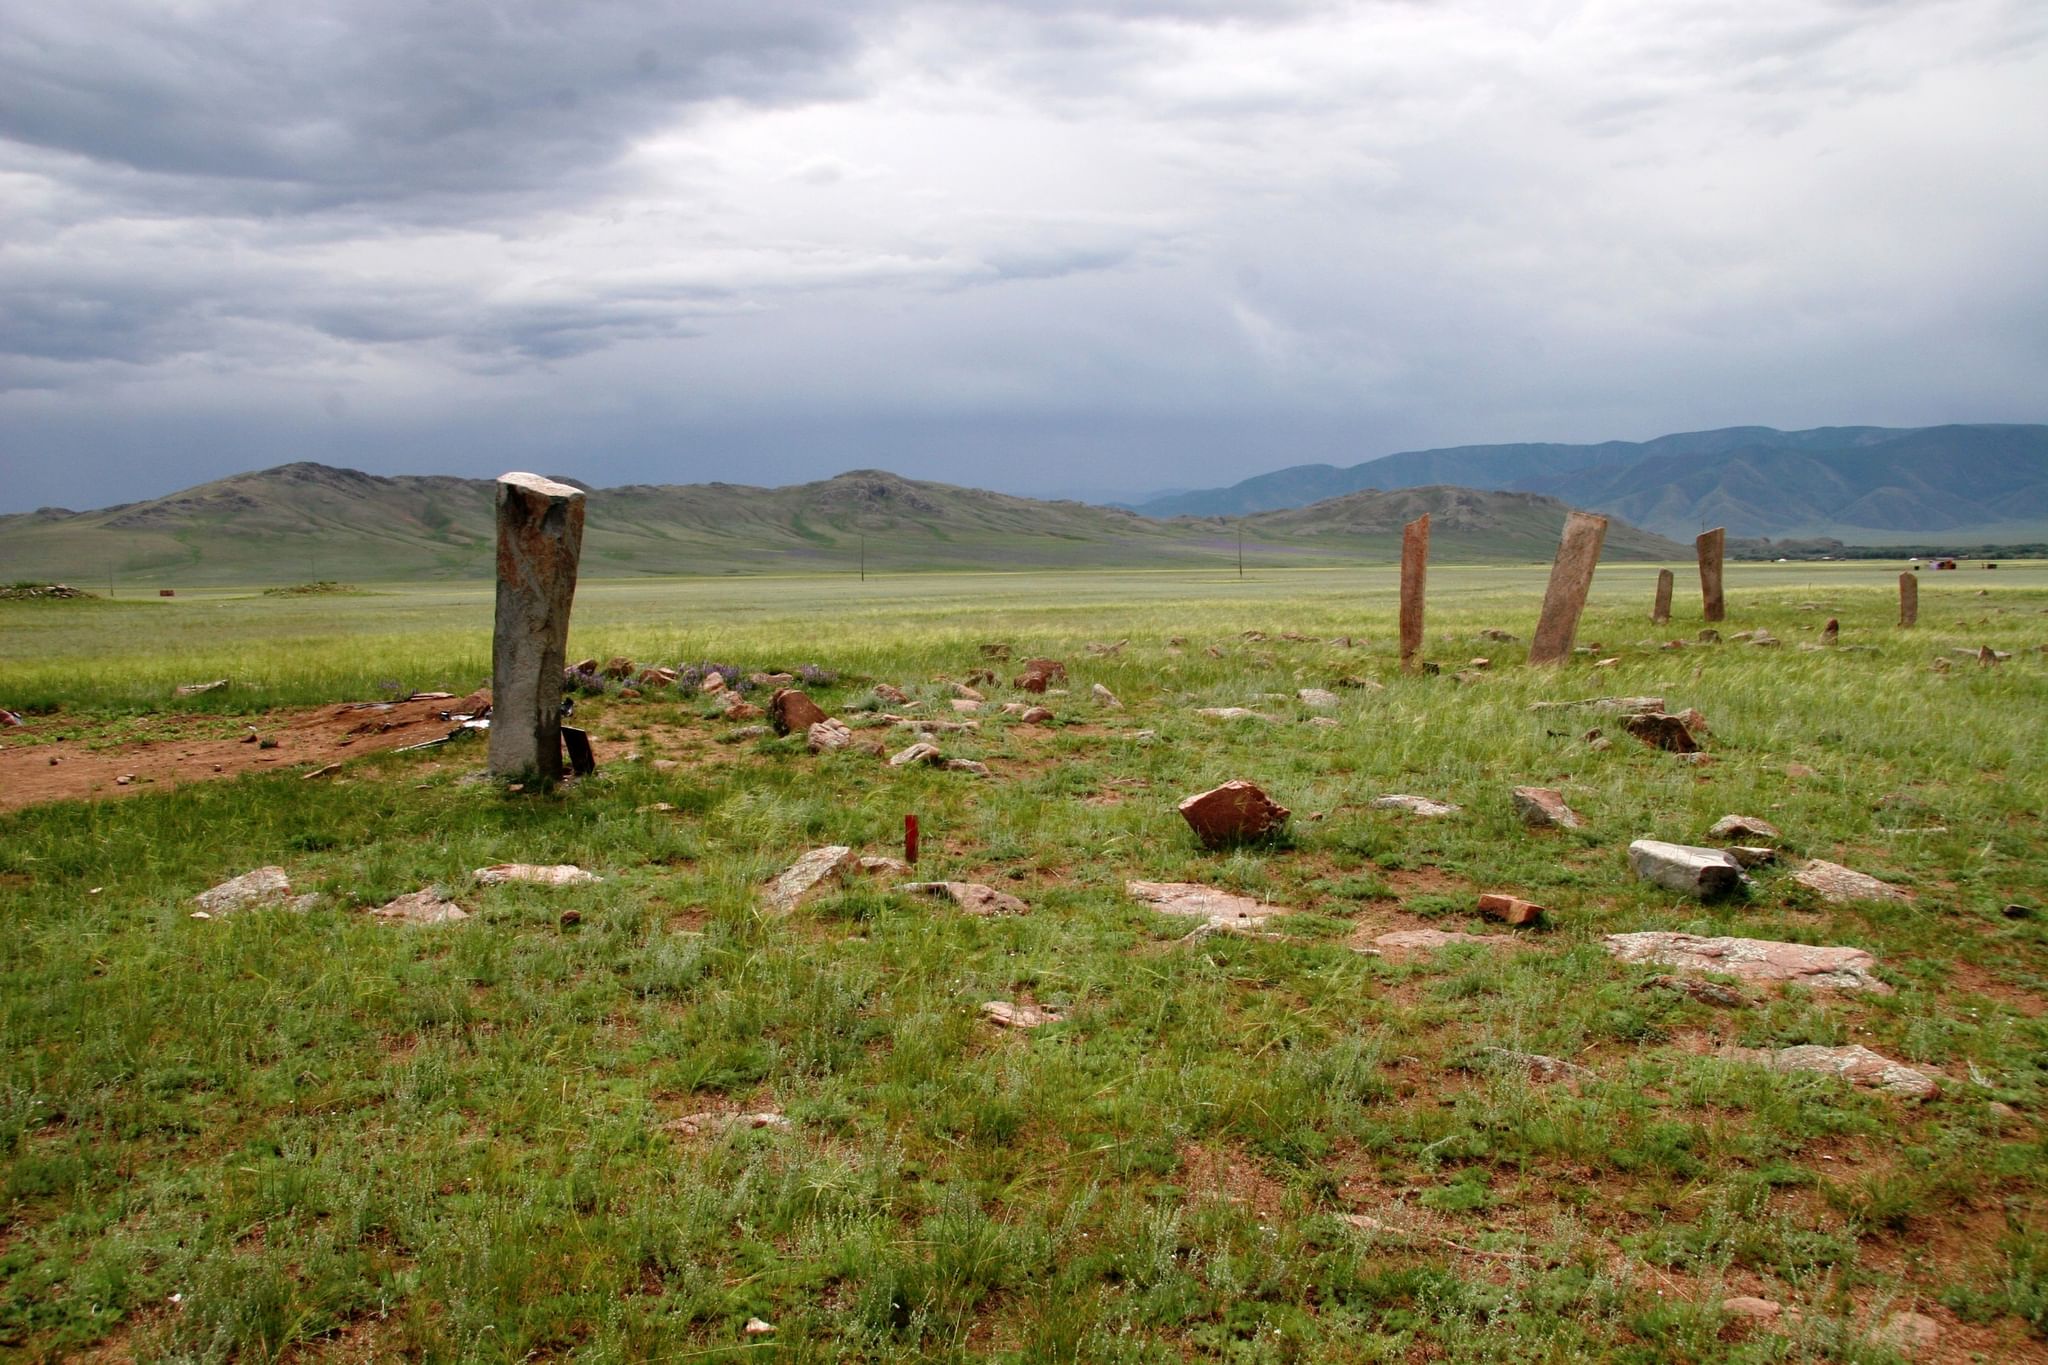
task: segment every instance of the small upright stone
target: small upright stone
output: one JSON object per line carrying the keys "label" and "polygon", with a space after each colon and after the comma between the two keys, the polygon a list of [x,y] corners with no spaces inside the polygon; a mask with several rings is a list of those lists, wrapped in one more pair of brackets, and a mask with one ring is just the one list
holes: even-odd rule
{"label": "small upright stone", "polygon": [[1838,642],[1839,634],[1839,622],[1837,618],[1829,618],[1825,625],[1821,634],[1821,642],[1825,645],[1832,645]]}
{"label": "small upright stone", "polygon": [[1663,569],[1658,572],[1654,599],[1652,622],[1656,625],[1667,624],[1670,618],[1674,586],[1674,576],[1671,570]]}
{"label": "small upright stone", "polygon": [[1110,709],[1122,709],[1122,703],[1109,688],[1099,682],[1092,685],[1091,694],[1096,703]]}
{"label": "small upright stone", "polygon": [[1584,822],[1566,803],[1561,793],[1553,789],[1537,787],[1516,787],[1511,794],[1515,811],[1525,823],[1533,827],[1553,826],[1574,829],[1583,827]]}
{"label": "small upright stone", "polygon": [[1914,627],[1917,623],[1917,576],[1909,571],[1900,573],[1899,586],[1900,609],[1899,626],[1903,628]]}
{"label": "small upright stone", "polygon": [[493,715],[487,743],[489,771],[496,777],[534,776],[548,783],[561,778],[560,705],[568,626],[577,575],[585,508],[581,490],[528,473],[508,473],[497,480],[497,578],[493,650]]}
{"label": "small upright stone", "polygon": [[1655,840],[1640,839],[1631,843],[1628,850],[1629,868],[1635,876],[1689,896],[1704,899],[1733,889],[1741,884],[1743,875],[1740,864],[1724,850],[1678,845]]}
{"label": "small upright stone", "polygon": [[770,721],[778,735],[786,735],[795,732],[807,732],[809,727],[828,718],[827,714],[803,692],[797,689],[785,688],[774,692],[767,709]]}
{"label": "small upright stone", "polygon": [[1249,781],[1233,780],[1209,791],[1189,797],[1179,803],[1178,810],[1205,847],[1213,848],[1269,836],[1284,826],[1290,815],[1289,810],[1270,800],[1260,788]]}

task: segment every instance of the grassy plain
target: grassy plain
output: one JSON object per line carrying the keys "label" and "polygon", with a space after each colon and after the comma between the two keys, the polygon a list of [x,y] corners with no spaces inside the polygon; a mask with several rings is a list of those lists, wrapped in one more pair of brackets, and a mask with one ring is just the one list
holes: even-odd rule
{"label": "grassy plain", "polygon": [[[992,715],[945,750],[990,765],[990,780],[768,741],[719,743],[732,726],[695,698],[586,698],[584,722],[640,756],[550,795],[466,782],[481,756],[451,749],[355,762],[336,782],[274,775],[0,815],[0,1348],[28,1358],[570,1360],[1896,1360],[1881,1327],[1901,1309],[1936,1320],[1944,1359],[2048,1359],[2048,1018],[2047,568],[1924,575],[1920,628],[1894,630],[1893,566],[1738,567],[1724,633],[1767,625],[1786,645],[1653,648],[1698,629],[1696,597],[1667,631],[1646,624],[1653,567],[1604,568],[1581,636],[1621,662],[1532,673],[1481,628],[1530,634],[1541,569],[1433,567],[1430,679],[1395,674],[1390,571],[1186,573],[590,582],[577,600],[573,653],[836,670],[820,702],[860,725],[875,681],[895,682],[939,712],[987,639],[1066,659],[1074,679],[1049,728]],[[43,713],[0,743],[147,731],[176,683],[228,676],[235,686],[179,706],[228,712],[477,684],[488,672],[489,591],[395,586],[341,599],[202,592],[163,601],[0,604],[0,704]],[[1656,927],[1861,946],[1876,953],[1890,996],[1756,989],[1738,1010],[1639,988],[1651,971],[1609,961],[1600,935]],[[1622,850],[1639,835],[1693,842],[1731,811],[1775,822],[1789,852],[1846,862],[1913,890],[1912,905],[1827,905],[1768,868],[1750,895],[1703,906],[1629,880]],[[767,916],[755,888],[805,849],[832,841],[889,854],[912,811],[926,830],[920,876],[988,881],[1027,900],[1029,915],[981,920],[868,881]],[[1729,1049],[1854,1041],[1942,1075],[1943,1096],[1920,1105],[1735,1058]],[[1187,932],[1124,895],[1126,879],[1211,881],[1292,908],[1281,942]],[[1604,693],[1660,695],[1709,717],[1711,763],[1581,737],[1604,718],[1529,706]],[[1173,811],[1177,798],[1241,775],[1296,811],[1284,842],[1204,853]],[[1391,927],[1490,931],[1471,906],[1489,888],[1526,894],[1553,912],[1522,946],[1376,958],[1353,950]],[[323,908],[192,921],[190,895],[265,862],[328,894]],[[471,869],[511,860],[579,862],[606,880],[574,890],[476,887]],[[476,912],[466,924],[402,930],[360,911],[433,883]],[[1508,809],[1516,783],[1561,787],[1588,828],[1530,832]],[[663,1124],[715,1107],[781,1110],[792,1129],[688,1138]],[[1572,1059],[1590,1079],[1542,1085],[1488,1060],[1496,1045]],[[1064,1022],[1000,1034],[977,1017],[994,998],[1058,1006]],[[1718,1304],[1746,1292],[1796,1308],[1772,1331],[1739,1331]],[[1461,814],[1432,822],[1367,808],[1392,790],[1457,801]],[[1312,726],[1294,691],[1350,677],[1333,728]],[[1833,614],[1856,652],[1799,650]],[[1252,706],[1274,721],[1212,722],[1193,707]],[[2014,655],[1994,668],[1949,653],[1987,644]],[[1494,666],[1462,685],[1449,675],[1477,654]]]}

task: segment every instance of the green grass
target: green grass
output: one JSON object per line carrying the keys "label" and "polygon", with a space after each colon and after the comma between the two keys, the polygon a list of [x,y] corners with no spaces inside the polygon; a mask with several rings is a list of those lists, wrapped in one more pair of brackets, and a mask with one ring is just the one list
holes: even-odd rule
{"label": "green grass", "polygon": [[[543,796],[465,780],[481,757],[451,749],[353,762],[339,782],[268,776],[0,816],[0,1348],[28,1358],[574,1360],[1896,1360],[1869,1330],[1897,1308],[1937,1315],[1952,1346],[1998,1360],[2048,1357],[2042,1105],[2048,1098],[2048,861],[2044,863],[2048,570],[1925,578],[1920,629],[1894,631],[1888,568],[1797,564],[1735,570],[1728,632],[1765,624],[1788,643],[1662,651],[1644,617],[1655,568],[1607,567],[1582,634],[1621,663],[1532,673],[1480,628],[1530,634],[1541,570],[1433,568],[1430,679],[1394,673],[1391,575],[1379,571],[960,576],[588,583],[577,601],[572,654],[834,668],[826,709],[858,722],[870,684],[891,681],[940,707],[990,639],[1065,659],[1074,677],[1051,728],[994,717],[945,749],[990,764],[990,782],[769,742],[731,747],[696,699],[588,698],[578,709],[600,740],[639,751],[591,781]],[[226,713],[480,682],[488,671],[488,592],[378,585],[359,597],[187,594],[171,600],[0,604],[0,705],[43,713],[0,744],[145,731],[176,683],[230,676],[234,688],[175,705]],[[1791,990],[1731,1011],[1637,988],[1649,971],[1609,961],[1600,935],[1652,927],[1867,946],[1897,993],[1873,999]],[[1702,907],[1628,880],[1622,850],[1638,835],[1692,841],[1730,811],[1771,819],[1793,852],[1845,861],[1913,889],[1912,906],[1825,906],[1766,869],[1751,897]],[[926,831],[920,876],[987,880],[1029,901],[1030,915],[981,921],[867,881],[765,917],[756,884],[819,843],[895,852],[906,812]],[[1944,1074],[1944,1097],[1919,1106],[1722,1056],[1724,1048],[1854,1041]],[[1534,700],[1654,692],[1709,716],[1711,764],[1580,738],[1601,717],[1528,708]],[[1187,933],[1122,895],[1128,878],[1212,881],[1294,908],[1281,942]],[[1472,897],[1497,887],[1548,905],[1553,925],[1515,953],[1462,949],[1412,961],[1358,955],[1349,940],[1419,923],[1484,933]],[[1244,775],[1295,810],[1288,840],[1207,854],[1173,812],[1178,797]],[[318,910],[192,921],[190,895],[265,862],[329,897]],[[446,929],[395,929],[359,911],[429,883],[453,890],[476,917]],[[607,880],[570,891],[474,887],[470,870],[510,859],[579,862]],[[684,1140],[661,1124],[719,1104],[783,1110],[793,1128]],[[1574,834],[1524,831],[1505,796],[1519,782],[1560,786],[1589,824]],[[1761,1292],[1801,1310],[1783,1334],[1724,1331],[1719,1297]],[[1570,1058],[1597,1074],[1577,1087],[1535,1084],[1486,1060],[1500,1046]],[[1066,1022],[1007,1036],[978,1020],[982,1001],[1025,998],[1064,1009]],[[1336,729],[1309,726],[1292,693],[1349,675],[1384,685],[1344,691]],[[1460,816],[1428,822],[1366,808],[1388,790],[1458,801]],[[1866,653],[1799,651],[1830,614]],[[1998,669],[1935,657],[1987,642],[2016,656]],[[1246,704],[1278,719],[1224,725],[1191,710]],[[1466,684],[1449,676],[1476,654],[1495,663]],[[1126,704],[1110,712],[1086,699],[1099,680]]]}

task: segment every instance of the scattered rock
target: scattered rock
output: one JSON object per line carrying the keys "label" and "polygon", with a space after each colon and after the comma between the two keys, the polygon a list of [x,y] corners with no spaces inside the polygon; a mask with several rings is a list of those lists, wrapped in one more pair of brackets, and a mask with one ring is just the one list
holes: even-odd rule
{"label": "scattered rock", "polygon": [[946,771],[964,772],[976,777],[989,777],[993,775],[986,764],[979,761],[959,758],[947,758],[939,765]]}
{"label": "scattered rock", "polygon": [[1927,1315],[1903,1310],[1890,1316],[1876,1334],[1877,1341],[1911,1358],[1931,1351],[1938,1345],[1942,1332],[1941,1323]]}
{"label": "scattered rock", "polygon": [[1311,726],[1323,729],[1334,729],[1341,728],[1340,723],[1336,718],[1325,715],[1317,715],[1309,718],[1307,723]]}
{"label": "scattered rock", "polygon": [[1518,787],[1513,789],[1512,800],[1515,811],[1528,826],[1535,827],[1554,826],[1573,829],[1582,828],[1584,822],[1566,803],[1561,793],[1553,789],[1537,787]]}
{"label": "scattered rock", "polygon": [[1861,1045],[1837,1047],[1803,1045],[1779,1049],[1772,1056],[1771,1063],[1776,1069],[1834,1074],[1852,1083],[1915,1099],[1928,1099],[1939,1093],[1939,1079],[1904,1064],[1893,1061]]}
{"label": "scattered rock", "polygon": [[984,694],[972,687],[964,684],[954,683],[953,688],[954,698],[979,704],[987,699]]}
{"label": "scattered rock", "polygon": [[1910,893],[1876,878],[1827,861],[1815,859],[1808,862],[1794,875],[1793,880],[1821,895],[1823,899],[1835,903],[1847,903],[1863,901],[1910,902],[1913,898]]}
{"label": "scattered rock", "polygon": [[1098,682],[1091,686],[1091,695],[1096,703],[1111,709],[1122,709],[1123,705],[1110,689]]}
{"label": "scattered rock", "polygon": [[725,705],[723,713],[726,718],[736,722],[761,720],[766,714],[761,708],[737,698],[737,694],[727,693],[735,699]]}
{"label": "scattered rock", "polygon": [[984,642],[977,647],[982,658],[1002,661],[1007,660],[1012,656],[1012,647],[1009,643],[995,642]]}
{"label": "scattered rock", "polygon": [[851,729],[840,720],[828,717],[809,726],[806,732],[807,746],[812,753],[842,750],[852,745],[855,737]]}
{"label": "scattered rock", "polygon": [[1380,935],[1373,940],[1376,945],[1383,948],[1429,950],[1461,945],[1499,946],[1513,941],[1510,935],[1478,935],[1424,928],[1420,929],[1394,931]]}
{"label": "scattered rock", "polygon": [[876,684],[872,690],[874,696],[887,703],[899,705],[907,703],[910,699],[908,694],[891,684],[885,682]]}
{"label": "scattered rock", "polygon": [[1241,779],[1227,782],[1218,787],[1181,800],[1177,808],[1203,845],[1213,849],[1234,843],[1267,837],[1277,832],[1289,818],[1289,810],[1272,801],[1256,784]]}
{"label": "scattered rock", "polygon": [[1012,685],[1020,690],[1035,693],[1045,693],[1052,681],[1064,681],[1067,675],[1064,665],[1059,661],[1046,658],[1035,658],[1026,661],[1021,672],[1013,681]]}
{"label": "scattered rock", "polygon": [[1269,722],[1273,717],[1242,707],[1212,707],[1197,709],[1194,714],[1213,719],[1232,720],[1252,719]]}
{"label": "scattered rock", "polygon": [[665,667],[648,667],[639,671],[636,680],[643,685],[653,687],[675,685],[679,676],[677,670]]}
{"label": "scattered rock", "polygon": [[1131,881],[1126,884],[1126,893],[1165,914],[1198,919],[1215,928],[1233,930],[1258,928],[1274,916],[1288,913],[1285,907],[1262,903],[1255,899],[1200,884]]}
{"label": "scattered rock", "polygon": [[765,1130],[788,1131],[793,1127],[785,1115],[772,1111],[751,1112],[708,1111],[675,1118],[662,1125],[665,1130],[689,1137],[720,1135],[728,1132]]}
{"label": "scattered rock", "polygon": [[311,895],[295,897],[287,873],[278,866],[264,866],[226,881],[193,897],[191,902],[209,918],[264,906],[282,906],[295,910],[306,910],[317,897]]}
{"label": "scattered rock", "polygon": [[1875,958],[1864,950],[1849,947],[1808,945],[1735,937],[1706,937],[1682,932],[1652,931],[1607,935],[1604,943],[1609,954],[1622,962],[1651,963],[1684,971],[1721,973],[1747,980],[1796,982],[1807,986],[1889,993],[1889,988],[1874,976]]}
{"label": "scattered rock", "polygon": [[1724,850],[1681,845],[1639,838],[1628,845],[1628,863],[1633,876],[1702,900],[1735,889],[1743,882],[1741,865]]}
{"label": "scattered rock", "polygon": [[397,898],[371,911],[372,916],[389,921],[420,925],[434,925],[456,922],[469,918],[468,913],[433,886]]}
{"label": "scattered rock", "polygon": [[1775,842],[1781,838],[1779,831],[1770,823],[1754,817],[1730,814],[1721,818],[1708,830],[1708,836],[1723,840],[1767,840]]}
{"label": "scattered rock", "polygon": [[772,1334],[776,1330],[773,1325],[757,1317],[749,1317],[742,1330],[744,1335],[757,1337]]}
{"label": "scattered rock", "polygon": [[1487,628],[1478,632],[1478,637],[1501,643],[1514,643],[1518,638],[1512,634],[1497,628]]}
{"label": "scattered rock", "polygon": [[1542,1083],[1551,1083],[1595,1079],[1595,1073],[1587,1068],[1549,1055],[1524,1052],[1500,1047],[1487,1047],[1481,1052],[1491,1063],[1502,1068],[1526,1072],[1530,1080]]}
{"label": "scattered rock", "polygon": [[1320,688],[1304,688],[1297,691],[1297,699],[1306,706],[1315,710],[1335,710],[1341,701],[1334,692]]}
{"label": "scattered rock", "polygon": [[965,714],[973,714],[978,712],[982,709],[984,702],[961,698],[955,698],[950,700],[950,706],[956,713]]}
{"label": "scattered rock", "polygon": [[1693,753],[1700,747],[1682,718],[1660,712],[1642,712],[1629,715],[1622,722],[1625,731],[1651,747],[1678,753]]}
{"label": "scattered rock", "polygon": [[1033,1029],[1048,1023],[1059,1022],[1066,1017],[1061,1012],[1034,1004],[1003,1001],[992,1001],[982,1004],[980,1011],[982,1016],[1001,1028],[1023,1030]]}
{"label": "scattered rock", "polygon": [[837,881],[860,865],[851,847],[834,845],[808,851],[770,883],[764,894],[764,901],[771,912],[786,913],[792,910],[818,886],[828,880]]}
{"label": "scattered rock", "polygon": [[621,656],[614,656],[605,663],[602,670],[604,676],[614,680],[623,680],[631,676],[635,670],[632,659]]}
{"label": "scattered rock", "polygon": [[719,737],[722,743],[735,744],[750,740],[764,738],[772,733],[770,727],[763,725],[747,725],[731,731]]}
{"label": "scattered rock", "polygon": [[935,764],[943,761],[943,757],[938,746],[927,741],[919,740],[888,759],[888,767],[903,767],[918,764]]}
{"label": "scattered rock", "polygon": [[1439,817],[1454,814],[1462,810],[1458,805],[1411,794],[1389,794],[1377,798],[1370,803],[1371,808],[1397,810],[1424,817]]}
{"label": "scattered rock", "polygon": [[229,687],[229,680],[223,678],[208,682],[179,685],[174,690],[175,695],[182,697],[194,696],[224,690]]}
{"label": "scattered rock", "polygon": [[1663,712],[1665,705],[1664,698],[1647,696],[1631,697],[1602,696],[1568,701],[1542,701],[1529,704],[1529,709],[1535,711],[1587,708],[1626,715],[1647,712]]}
{"label": "scattered rock", "polygon": [[516,882],[534,883],[558,888],[599,883],[602,878],[575,865],[537,865],[509,863],[489,866],[475,870],[474,875],[477,882],[484,885],[495,885]]}
{"label": "scattered rock", "polygon": [[1768,1324],[1777,1322],[1783,1313],[1783,1307],[1775,1301],[1751,1296],[1736,1296],[1723,1299],[1720,1305],[1724,1315],[1757,1323]]}
{"label": "scattered rock", "polygon": [[1777,849],[1761,846],[1729,845],[1727,851],[1745,870],[1773,863],[1777,860]]}
{"label": "scattered rock", "polygon": [[871,855],[858,858],[854,869],[868,875],[894,875],[907,874],[911,869],[907,862],[893,857]]}
{"label": "scattered rock", "polygon": [[825,712],[803,692],[797,689],[783,688],[774,693],[767,708],[770,722],[779,736],[796,732],[807,732],[810,726],[828,718]]}
{"label": "scattered rock", "polygon": [[1023,710],[1019,717],[1021,723],[1042,724],[1049,723],[1054,719],[1054,714],[1051,709],[1043,706],[1032,706]]}
{"label": "scattered rock", "polygon": [[1742,1007],[1748,1004],[1747,998],[1731,987],[1694,978],[1671,975],[1659,975],[1647,978],[1639,984],[1638,990],[1662,990],[1684,995],[1699,1002],[1722,1007]]}
{"label": "scattered rock", "polygon": [[1026,913],[1029,907],[1022,900],[981,883],[957,881],[907,883],[898,889],[903,891],[934,896],[950,900],[969,914],[983,916]]}
{"label": "scattered rock", "polygon": [[1506,893],[1484,893],[1478,898],[1477,909],[1482,916],[1516,927],[1537,923],[1547,912],[1542,906]]}

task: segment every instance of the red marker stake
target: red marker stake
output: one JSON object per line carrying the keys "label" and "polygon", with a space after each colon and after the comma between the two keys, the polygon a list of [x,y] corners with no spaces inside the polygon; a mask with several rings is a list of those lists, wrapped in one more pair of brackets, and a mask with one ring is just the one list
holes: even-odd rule
{"label": "red marker stake", "polygon": [[919,832],[918,818],[913,814],[907,814],[904,823],[905,828],[904,845],[906,862],[914,866],[917,861]]}

